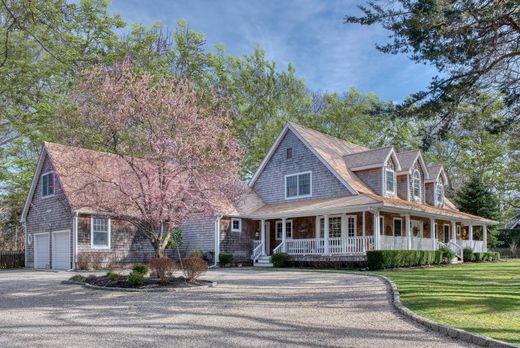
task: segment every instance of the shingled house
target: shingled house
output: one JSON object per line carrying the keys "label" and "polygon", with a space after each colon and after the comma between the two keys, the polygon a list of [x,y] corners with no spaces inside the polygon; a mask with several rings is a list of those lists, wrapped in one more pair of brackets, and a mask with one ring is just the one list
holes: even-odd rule
{"label": "shingled house", "polygon": [[[426,165],[420,150],[397,153],[393,146],[375,149],[366,148],[289,122],[281,132],[249,183],[249,191],[237,205],[223,199],[216,202],[217,214],[192,218],[181,226],[184,243],[182,252],[186,253],[195,248],[214,255],[213,260],[217,260],[220,252],[232,252],[236,262],[269,265],[269,255],[281,251],[288,253],[292,259],[310,261],[330,260],[335,261],[364,260],[368,249],[436,249],[446,244],[461,258],[463,248],[467,246],[477,251],[487,251],[487,226],[496,222],[461,212],[443,195],[448,179],[441,165]],[[145,237],[128,223],[111,219],[91,209],[85,209],[82,200],[72,199],[67,189],[70,176],[63,175],[67,169],[60,160],[79,151],[91,151],[46,142],[43,148],[22,216],[26,237],[26,266],[35,268],[74,269],[88,263],[104,266],[110,263],[124,263],[145,262],[153,256],[153,248]],[[108,160],[117,165],[117,155],[106,154]]]}

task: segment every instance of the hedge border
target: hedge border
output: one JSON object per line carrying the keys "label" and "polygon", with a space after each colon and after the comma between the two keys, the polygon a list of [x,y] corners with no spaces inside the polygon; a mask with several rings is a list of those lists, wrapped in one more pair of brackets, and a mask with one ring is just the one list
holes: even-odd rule
{"label": "hedge border", "polygon": [[65,280],[60,283],[67,285],[80,285],[86,288],[97,290],[109,291],[130,292],[174,292],[191,291],[192,289],[209,288],[216,287],[218,283],[216,282],[212,282],[206,285],[200,285],[195,287],[181,288],[151,288],[147,289],[145,288],[141,289],[137,288],[130,288],[110,287],[106,287],[95,285],[90,284],[85,282],[81,282]]}
{"label": "hedge border", "polygon": [[473,333],[460,329],[442,325],[421,316],[415,313],[403,305],[400,299],[400,294],[398,289],[394,282],[388,278],[382,275],[372,274],[361,274],[370,277],[375,277],[381,279],[387,286],[392,304],[397,311],[406,317],[423,326],[433,331],[435,331],[443,335],[469,343],[484,347],[497,348],[516,348],[520,347],[511,343],[498,340],[485,336]]}

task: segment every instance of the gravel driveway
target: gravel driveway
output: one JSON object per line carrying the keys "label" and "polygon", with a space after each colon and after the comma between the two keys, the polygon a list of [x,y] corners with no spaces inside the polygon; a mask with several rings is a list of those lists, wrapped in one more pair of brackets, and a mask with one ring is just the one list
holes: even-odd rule
{"label": "gravel driveway", "polygon": [[462,347],[467,345],[429,331],[405,320],[392,310],[384,284],[379,279],[350,274],[258,270],[246,269],[228,269],[209,272],[204,278],[218,281],[218,287],[163,293],[130,293],[93,290],[71,285],[63,285],[59,282],[70,277],[68,272],[0,271],[0,347],[157,347],[265,347],[269,346],[328,347]]}

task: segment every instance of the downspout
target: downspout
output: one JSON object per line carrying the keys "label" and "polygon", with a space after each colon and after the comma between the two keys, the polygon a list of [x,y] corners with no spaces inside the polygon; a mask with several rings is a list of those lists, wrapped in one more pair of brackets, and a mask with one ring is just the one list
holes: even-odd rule
{"label": "downspout", "polygon": [[73,261],[72,270],[76,269],[77,260],[78,240],[78,226],[79,214],[76,210],[74,218],[73,219],[73,230],[74,230],[73,234],[74,242],[74,246]]}
{"label": "downspout", "polygon": [[27,229],[27,225],[25,219],[21,221],[23,229],[24,229],[24,267],[27,268],[27,254],[28,246]]}
{"label": "downspout", "polygon": [[216,214],[215,227],[215,245],[214,260],[214,264],[208,268],[213,268],[218,267],[219,258],[220,250],[220,238],[221,226],[220,228],[222,215],[218,214],[217,216]]}

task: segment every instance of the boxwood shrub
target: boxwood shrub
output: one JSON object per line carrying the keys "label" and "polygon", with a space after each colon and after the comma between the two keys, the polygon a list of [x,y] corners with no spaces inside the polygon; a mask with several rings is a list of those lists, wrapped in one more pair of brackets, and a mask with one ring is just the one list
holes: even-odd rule
{"label": "boxwood shrub", "polygon": [[473,249],[469,247],[467,247],[463,249],[463,261],[466,262],[470,262],[474,260],[474,256]]}
{"label": "boxwood shrub", "polygon": [[233,259],[233,254],[229,253],[220,253],[219,256],[219,260],[221,265],[225,266],[232,263]]}
{"label": "boxwood shrub", "polygon": [[371,250],[367,252],[367,262],[370,270],[383,269],[402,267],[408,267],[429,265],[442,262],[444,259],[444,253],[440,250],[436,251],[430,250]]}
{"label": "boxwood shrub", "polygon": [[476,252],[474,253],[473,254],[473,258],[475,262],[490,261],[496,261],[500,259],[500,253],[498,252]]}
{"label": "boxwood shrub", "polygon": [[288,263],[289,258],[287,253],[283,253],[282,252],[278,253],[274,253],[271,257],[271,261],[275,268],[276,267],[285,267],[289,264]]}

